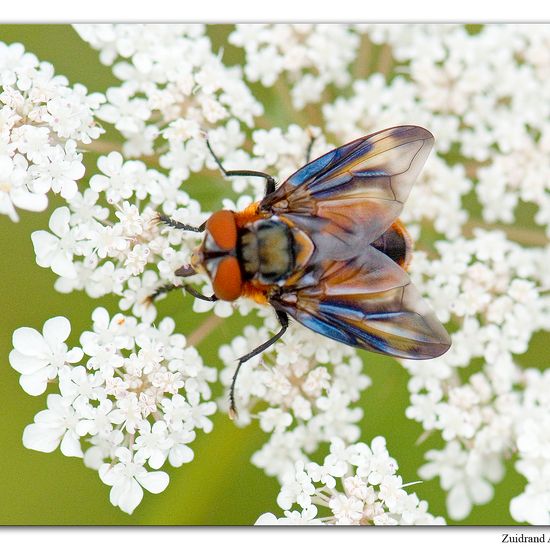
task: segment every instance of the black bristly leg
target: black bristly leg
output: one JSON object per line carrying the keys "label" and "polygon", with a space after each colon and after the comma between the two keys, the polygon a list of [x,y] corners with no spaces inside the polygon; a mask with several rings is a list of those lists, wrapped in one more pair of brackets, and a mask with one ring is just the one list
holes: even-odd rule
{"label": "black bristly leg", "polygon": [[184,286],[181,284],[166,284],[157,288],[154,293],[147,297],[146,300],[147,303],[152,303],[156,298],[160,296],[168,293],[173,290],[178,289]]}
{"label": "black bristly leg", "polygon": [[219,299],[214,295],[208,297],[202,294],[195,289],[189,285],[185,284],[167,284],[158,288],[154,293],[147,297],[146,301],[151,304],[156,298],[169,292],[176,289],[183,289],[191,295],[196,298],[201,299],[205,301],[214,302]]}
{"label": "black bristly leg", "polygon": [[205,301],[213,302],[218,301],[218,297],[214,294],[210,296],[206,296],[202,294],[194,288],[188,285],[182,285],[182,286],[186,291],[187,292],[194,297]]}
{"label": "black bristly leg", "polygon": [[206,221],[198,227],[191,226],[177,221],[169,217],[164,215],[158,214],[157,219],[161,222],[171,227],[182,230],[186,231],[190,231],[199,233],[204,232],[206,225]]}
{"label": "black bristly leg", "polygon": [[237,176],[252,176],[261,177],[266,179],[266,185],[265,196],[267,196],[275,191],[276,187],[276,182],[274,178],[268,174],[260,171],[246,170],[226,170],[223,166],[221,162],[214,152],[208,139],[206,141],[209,150],[211,154],[218,166],[222,172],[226,177]]}
{"label": "black bristly leg", "polygon": [[261,353],[277,342],[283,335],[286,331],[289,325],[289,318],[286,312],[275,310],[279,321],[281,325],[279,332],[273,336],[267,341],[239,359],[239,361],[231,383],[229,399],[230,399],[230,417],[234,419],[237,415],[234,392],[237,378],[240,369],[243,364],[255,356]]}

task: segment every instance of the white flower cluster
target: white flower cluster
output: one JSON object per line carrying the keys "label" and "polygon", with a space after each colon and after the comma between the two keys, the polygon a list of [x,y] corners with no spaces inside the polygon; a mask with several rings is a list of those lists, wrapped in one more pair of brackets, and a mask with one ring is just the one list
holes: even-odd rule
{"label": "white flower cluster", "polygon": [[[341,439],[335,438],[331,441],[330,452],[325,456],[323,464],[298,462],[285,478],[276,503],[284,510],[284,517],[278,518],[273,513],[265,513],[258,518],[255,525],[445,525],[444,519],[430,515],[426,501],[420,501],[415,493],[406,493],[401,476],[395,475],[398,468],[397,462],[390,457],[383,437],[376,437],[370,445],[359,443],[347,446]],[[300,510],[291,510],[297,504]],[[327,511],[319,512],[319,507]]]}
{"label": "white flower cluster", "polygon": [[441,144],[441,136],[436,122],[441,116],[446,122],[445,142],[452,141],[473,165],[483,163],[483,167],[476,171],[478,182],[474,190],[483,207],[483,218],[490,222],[500,220],[511,224],[515,219],[515,209],[521,201],[534,203],[539,208],[534,220],[543,227],[550,227],[550,164],[547,160],[550,152],[550,87],[546,84],[550,70],[550,58],[547,53],[550,38],[547,25],[487,25],[475,33],[469,32],[461,25],[407,25],[366,26],[372,41],[391,45],[396,60],[407,64],[402,70],[414,85],[412,98],[420,108],[436,115],[435,120],[430,126]]}
{"label": "white flower cluster", "polygon": [[[11,361],[26,392],[41,395],[49,382],[59,380],[59,393],[48,396],[48,407],[25,432],[24,443],[35,449],[82,456],[112,488],[112,502],[129,512],[140,502],[143,489],[163,491],[168,479],[159,469],[167,460],[175,466],[193,458],[187,446],[198,428],[209,432],[214,408],[207,384],[216,378],[167,318],[152,326],[157,310],[145,300],[162,284],[179,282],[173,273],[185,263],[201,236],[158,225],[157,212],[197,227],[208,215],[182,184],[197,172],[218,168],[206,147],[205,132],[226,169],[264,170],[281,181],[304,163],[313,138],[311,158],[362,135],[399,124],[422,124],[436,136],[435,148],[411,193],[402,217],[418,242],[410,275],[453,334],[452,350],[437,360],[403,362],[410,374],[411,403],[404,414],[442,437],[445,447],[429,450],[419,473],[423,479],[439,477],[451,519],[465,519],[474,505],[489,502],[509,460],[527,480],[526,489],[509,503],[514,520],[548,524],[550,514],[550,441],[543,427],[550,423],[549,376],[524,357],[535,334],[550,330],[550,247],[520,246],[535,233],[537,246],[550,228],[550,86],[550,31],[547,26],[487,25],[473,29],[458,25],[237,25],[229,39],[245,60],[243,66],[227,67],[213,48],[204,25],[101,25],[77,25],[79,33],[122,82],[102,96],[73,86],[18,45],[0,46],[0,211],[16,219],[15,208],[44,209],[48,189],[61,194],[67,204],[52,212],[49,229],[32,234],[38,264],[58,274],[57,291],[83,290],[93,299],[114,293],[132,317],[95,310],[93,332],[82,334],[80,348],[68,349],[69,322],[59,317],[46,322],[42,335],[31,329],[16,330]],[[370,385],[356,351],[293,324],[278,344],[243,365],[235,391],[239,425],[255,421],[270,438],[251,461],[283,484],[279,501],[286,517],[262,516],[260,522],[383,523],[440,523],[414,495],[408,495],[381,438],[368,447],[360,442],[360,392]],[[213,310],[219,317],[256,310],[264,325],[250,327],[218,352],[225,365],[221,378],[227,393],[238,359],[266,341],[279,327],[270,311],[245,299],[233,303],[194,302],[195,311]],[[88,188],[78,191],[75,182],[84,174],[77,143],[87,143],[100,135],[94,116],[115,127],[122,137],[120,149],[99,158]],[[255,177],[233,177],[231,184],[239,199],[223,201],[223,207],[239,211],[264,194],[265,180]],[[276,87],[264,106],[252,95],[246,80]],[[292,121],[304,107],[312,127],[276,126],[279,114]],[[331,441],[331,451],[321,466],[311,458]],[[507,224],[506,233],[474,229],[495,222]],[[532,228],[519,227],[515,215],[520,214]],[[320,518],[319,505],[330,511]],[[198,275],[189,283],[205,283]]]}
{"label": "white flower cluster", "polygon": [[[407,416],[420,422],[427,432],[438,430],[447,444],[443,451],[430,450],[426,456],[430,462],[421,468],[420,473],[423,478],[440,477],[442,487],[448,491],[447,505],[451,519],[462,519],[470,513],[473,504],[487,503],[493,496],[493,484],[500,481],[504,474],[504,460],[517,450],[521,459],[521,444],[535,417],[543,425],[550,420],[550,409],[547,399],[540,400],[529,387],[534,378],[546,377],[535,370],[523,370],[517,358],[527,351],[530,340],[536,332],[550,330],[550,296],[544,293],[549,281],[546,270],[550,249],[524,248],[506,239],[503,233],[478,230],[470,240],[459,238],[452,242],[439,242],[435,245],[441,258],[428,262],[424,253],[417,253],[413,259],[412,272],[415,278],[421,273],[427,279],[416,282],[429,296],[441,319],[459,321],[459,329],[453,333],[453,346],[448,353],[437,359],[419,362],[403,361],[410,373],[411,406],[406,411]],[[481,362],[481,371],[470,374],[466,369],[475,361]],[[527,498],[522,501],[532,514],[541,514],[541,508],[530,507]],[[522,522],[518,500],[512,516]],[[523,473],[529,470],[521,469],[521,461],[515,465]],[[545,438],[538,438],[538,444],[544,446]],[[550,509],[546,503],[545,514],[550,513]]]}
{"label": "white flower cluster", "polygon": [[[242,366],[236,387],[237,423],[241,425],[249,424],[253,418],[258,420],[260,429],[270,435],[269,441],[252,456],[252,463],[262,469],[270,476],[277,476],[281,482],[297,460],[307,460],[308,455],[315,452],[323,442],[339,437],[348,443],[357,441],[361,433],[356,424],[363,418],[363,411],[353,405],[359,400],[362,391],[370,385],[370,378],[362,373],[362,363],[355,349],[332,341],[303,327],[295,326],[288,330],[280,341],[261,355],[250,360]],[[221,374],[221,381],[229,388],[235,370],[236,360],[267,340],[270,334],[277,330],[277,320],[270,314],[261,328],[247,325],[242,336],[235,338],[230,345],[220,347],[220,356],[226,367]]]}
{"label": "white flower cluster", "polygon": [[329,24],[293,24],[289,25],[271,24],[238,24],[235,31],[229,36],[229,42],[244,49],[246,54],[245,71],[246,77],[252,82],[260,82],[267,87],[272,86],[283,73],[288,76],[293,106],[298,111],[308,104],[319,102],[325,89],[332,84],[341,88],[349,84],[351,77],[349,66],[355,60],[361,37],[349,26]]}
{"label": "white flower cluster", "polygon": [[77,181],[83,177],[85,171],[78,145],[87,144],[99,137],[103,130],[93,119],[105,98],[101,93],[88,94],[86,88],[80,84],[70,87],[66,78],[55,74],[53,66],[46,62],[39,62],[35,55],[25,52],[23,45],[17,43],[9,45],[0,42],[0,214],[7,214],[14,222],[19,220],[16,208],[32,211],[43,211],[48,205],[47,192],[58,193],[67,200],[77,193]]}
{"label": "white flower cluster", "polygon": [[175,323],[168,316],[156,327],[120,313],[110,318],[105,308],[97,308],[92,315],[93,330],[85,332],[80,337],[81,347],[69,349],[66,343],[71,329],[69,321],[63,317],[55,317],[45,322],[42,334],[31,328],[19,328],[14,333],[10,363],[21,375],[20,381],[23,389],[32,395],[44,394],[48,383],[57,383],[59,392],[47,395],[47,409],[39,412],[23,434],[23,443],[28,448],[44,452],[53,452],[58,446],[64,455],[82,458],[88,467],[98,470],[101,480],[112,488],[110,494],[111,503],[129,514],[141,503],[144,488],[153,493],[163,492],[169,481],[168,474],[159,470],[167,461],[176,468],[193,460],[194,455],[189,445],[195,438],[197,429],[209,433],[213,426],[209,418],[217,409],[211,400],[210,383],[216,380],[216,370],[205,366],[195,348],[186,345],[185,336],[174,333]]}
{"label": "white flower cluster", "polygon": [[[101,61],[108,65],[113,65],[113,72],[123,83],[106,91],[107,101],[98,112],[98,117],[114,126],[124,137],[123,151],[129,157],[158,154],[161,167],[168,170],[171,181],[179,183],[189,177],[190,172],[200,172],[207,160],[210,166],[215,166],[208,153],[203,135],[206,130],[218,154],[231,165],[233,156],[237,155],[237,161],[241,160],[237,152],[244,140],[239,131],[239,123],[251,127],[254,123],[254,117],[262,114],[262,106],[252,95],[242,78],[239,67],[225,67],[220,56],[212,51],[212,47],[203,25],[80,24],[75,27],[80,36],[99,52]],[[211,134],[209,129],[218,129]]]}
{"label": "white flower cluster", "polygon": [[517,454],[515,469],[527,479],[527,484],[522,493],[511,500],[510,505],[510,512],[515,521],[526,522],[536,525],[548,525],[550,521],[550,472],[548,460],[550,456],[550,437],[546,428],[550,420],[550,371],[541,372],[536,369],[529,369],[522,374],[523,391],[521,395],[515,395],[517,413],[513,416],[513,424]]}
{"label": "white flower cluster", "polygon": [[417,84],[400,74],[390,81],[380,73],[374,73],[366,79],[354,81],[352,86],[353,92],[349,98],[339,97],[334,102],[323,105],[323,113],[327,130],[339,137],[338,141],[344,143],[362,135],[372,133],[379,129],[404,124],[412,120],[418,125],[427,127],[436,137],[434,147],[435,151],[423,169],[407,201],[402,218],[405,222],[429,222],[440,233],[449,238],[453,238],[459,235],[468,215],[462,207],[463,198],[472,188],[472,182],[467,176],[464,166],[459,164],[451,165],[445,160],[454,142],[459,139],[458,130],[460,122],[456,117],[432,112],[420,98]]}
{"label": "white flower cluster", "polygon": [[197,242],[197,234],[166,228],[158,224],[157,211],[163,211],[179,221],[199,226],[204,218],[198,202],[192,199],[163,173],[147,167],[141,160],[125,161],[118,151],[98,159],[99,173],[91,177],[89,188],[67,200],[67,206],[59,207],[52,213],[49,224],[50,231],[40,230],[33,233],[32,238],[38,265],[49,268],[60,277],[55,284],[56,290],[64,293],[83,289],[90,297],[97,298],[110,293],[120,296],[120,308],[151,322],[156,316],[156,307],[146,299],[162,284],[175,281],[175,270],[189,262],[190,251]]}

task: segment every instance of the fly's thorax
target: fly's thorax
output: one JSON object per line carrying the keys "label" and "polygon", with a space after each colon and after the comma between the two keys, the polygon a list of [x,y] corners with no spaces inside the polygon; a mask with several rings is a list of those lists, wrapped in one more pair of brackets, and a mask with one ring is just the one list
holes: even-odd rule
{"label": "fly's thorax", "polygon": [[264,284],[274,284],[286,278],[292,271],[294,267],[294,244],[291,231],[288,225],[275,218],[257,220],[247,225],[241,230],[239,251],[241,263],[246,279],[255,279]]}
{"label": "fly's thorax", "polygon": [[313,250],[313,246],[310,239],[301,232],[276,216],[255,221],[242,228],[239,238],[238,252],[245,279],[250,280],[256,280],[262,284],[281,284],[293,275],[299,267],[309,259]]}

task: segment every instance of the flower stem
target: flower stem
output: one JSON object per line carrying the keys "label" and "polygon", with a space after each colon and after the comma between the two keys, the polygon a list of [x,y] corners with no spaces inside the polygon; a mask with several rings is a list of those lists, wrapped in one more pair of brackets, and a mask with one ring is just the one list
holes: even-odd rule
{"label": "flower stem", "polygon": [[353,81],[360,80],[369,77],[369,69],[372,57],[373,50],[373,46],[366,33],[362,33],[360,45],[358,50],[358,54],[353,67]]}
{"label": "flower stem", "polygon": [[[309,122],[304,112],[296,110],[293,105],[290,90],[290,84],[288,81],[286,76],[282,75],[277,80],[275,83],[274,88],[277,97],[280,101],[282,111],[286,120],[286,124],[294,123],[299,125],[304,128],[308,125]],[[272,126],[273,127],[277,125],[276,121],[273,121]]]}
{"label": "flower stem", "polygon": [[390,73],[393,66],[393,59],[391,54],[392,52],[390,45],[385,44],[381,46],[379,51],[376,68],[374,72],[379,72],[387,77]]}
{"label": "flower stem", "polygon": [[471,219],[463,226],[463,234],[468,238],[472,236],[475,229],[496,230],[504,232],[508,238],[522,244],[534,246],[543,246],[548,245],[550,241],[543,231],[539,230],[521,227],[504,225],[505,224],[495,224],[487,223],[481,220]]}
{"label": "flower stem", "polygon": [[117,142],[102,140],[96,140],[87,144],[79,143],[78,148],[87,152],[102,154],[107,154],[114,151],[122,152],[122,144]]}
{"label": "flower stem", "polygon": [[213,332],[224,320],[224,319],[217,316],[213,314],[208,317],[195,331],[191,333],[187,339],[188,345],[195,346],[201,342]]}

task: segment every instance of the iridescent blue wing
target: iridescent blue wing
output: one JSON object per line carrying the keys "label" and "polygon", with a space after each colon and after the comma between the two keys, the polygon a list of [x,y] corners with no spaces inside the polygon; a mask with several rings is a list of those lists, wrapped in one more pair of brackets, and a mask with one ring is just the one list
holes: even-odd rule
{"label": "iridescent blue wing", "polygon": [[434,137],[427,130],[413,125],[392,128],[358,139],[326,154],[300,169],[261,202],[260,208],[273,213],[290,225],[300,228],[313,242],[315,251],[304,266],[281,287],[280,293],[269,300],[275,308],[286,312],[302,324],[319,333],[349,345],[402,358],[425,359],[440,356],[450,347],[450,338],[443,326],[412,284],[406,272],[388,256],[370,245],[390,228],[401,212],[410,190],[432,147]]}
{"label": "iridescent blue wing", "polygon": [[274,213],[310,233],[313,224],[317,230],[344,239],[348,245],[355,247],[357,243],[371,243],[385,232],[399,216],[413,184],[424,164],[433,144],[433,135],[425,129],[417,126],[397,126],[363,137],[331,151],[298,170],[273,192],[261,201],[260,208]]}
{"label": "iridescent blue wing", "polygon": [[426,359],[436,357],[447,351],[452,343],[445,329],[411,282],[407,273],[386,255],[368,244],[356,257],[343,261],[323,260],[312,266],[309,273],[295,282],[292,286],[282,287],[280,294],[269,301],[275,308],[286,312],[302,324],[314,331],[346,344],[372,351],[408,359]]}

